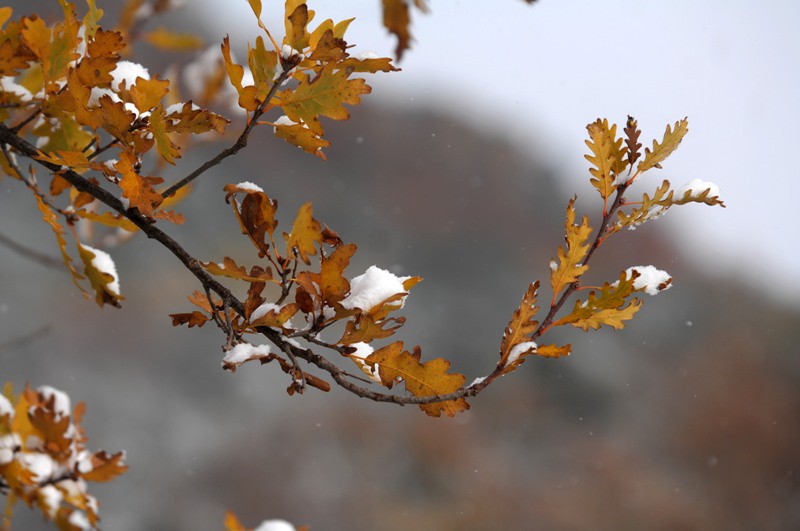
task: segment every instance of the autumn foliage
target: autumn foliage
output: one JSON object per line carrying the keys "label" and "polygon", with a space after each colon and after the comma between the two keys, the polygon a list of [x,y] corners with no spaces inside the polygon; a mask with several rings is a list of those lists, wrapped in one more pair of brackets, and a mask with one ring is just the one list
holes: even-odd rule
{"label": "autumn foliage", "polygon": [[[636,201],[627,199],[629,188],[661,167],[689,131],[687,119],[679,120],[642,152],[638,122],[629,116],[621,130],[603,118],[588,124],[589,182],[599,195],[602,208],[594,222],[577,212],[575,196],[566,205],[565,240],[550,263],[549,295],[540,296],[540,281],[530,283],[499,340],[499,352],[487,374],[469,383],[443,358],[430,356],[393,338],[406,319],[399,314],[420,277],[399,277],[376,266],[354,276],[347,268],[358,248],[314,217],[313,205],[306,203],[295,213],[279,211],[277,200],[255,182],[228,183],[220,193],[254,252],[247,264],[222,255],[206,262],[190,255],[168,233],[170,224],[193,223],[177,210],[190,194],[190,183],[246,147],[252,131],[265,125],[279,138],[324,161],[328,145],[323,119],[346,120],[352,107],[371,91],[367,77],[397,71],[391,58],[355,53],[345,36],[352,20],[313,22],[314,12],[301,0],[286,0],[282,39],[262,22],[262,2],[248,0],[261,33],[238,61],[227,37],[205,68],[201,84],[183,88],[197,97],[186,101],[176,78],[151,76],[144,67],[129,60],[131,39],[139,38],[166,49],[196,49],[197,39],[165,30],[139,31],[144,23],[130,1],[117,28],[104,28],[103,11],[90,0],[81,18],[71,3],[61,0],[63,18],[50,25],[37,15],[14,18],[11,8],[0,8],[0,139],[2,172],[30,190],[33,203],[52,232],[64,263],[77,289],[101,305],[121,306],[124,300],[114,260],[95,242],[80,241],[76,223],[93,224],[121,241],[140,231],[172,252],[200,284],[187,298],[191,306],[170,315],[175,326],[201,327],[210,323],[224,332],[222,368],[234,372],[247,362],[273,363],[289,376],[287,390],[291,395],[312,388],[328,392],[333,383],[356,395],[383,402],[415,404],[429,416],[453,416],[469,408],[468,400],[531,357],[558,358],[571,354],[572,347],[542,340],[551,328],[568,325],[588,332],[603,326],[621,330],[642,306],[642,293],[653,295],[670,287],[673,278],[652,266],[620,266],[619,277],[586,281],[592,257],[611,236],[660,216],[673,206],[692,202],[723,206],[715,184],[696,180],[680,189],[665,180]],[[10,500],[40,506],[45,516],[66,529],[97,526],[97,505],[86,490],[86,481],[107,481],[124,472],[123,454],[88,453],[81,428],[82,404],[70,411],[56,392],[26,389],[20,396],[6,392],[7,412],[0,415],[0,488]],[[176,165],[194,142],[225,134],[237,127],[234,142],[172,184],[157,175],[165,164]],[[385,25],[398,37],[397,58],[410,44],[408,1],[383,0]],[[40,476],[34,464],[46,460],[53,471]],[[227,529],[244,529],[231,513],[226,520]],[[170,2],[157,2],[163,11]]]}

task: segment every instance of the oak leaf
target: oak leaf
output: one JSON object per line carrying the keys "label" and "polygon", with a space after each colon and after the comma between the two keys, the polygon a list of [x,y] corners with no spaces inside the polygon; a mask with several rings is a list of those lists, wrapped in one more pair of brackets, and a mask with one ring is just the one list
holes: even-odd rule
{"label": "oak leaf", "polygon": [[591,140],[584,141],[592,153],[584,156],[594,167],[589,169],[592,176],[590,182],[599,192],[605,202],[616,189],[616,176],[622,173],[627,166],[627,162],[624,158],[626,152],[622,148],[622,139],[616,137],[616,125],[609,127],[608,119],[598,120],[586,126]]}
{"label": "oak leaf", "polygon": [[588,216],[584,216],[580,225],[575,225],[575,199],[573,196],[567,207],[565,224],[566,234],[565,238],[566,246],[558,246],[558,262],[551,260],[551,284],[555,300],[556,295],[566,286],[578,280],[582,274],[588,270],[588,266],[582,263],[589,250],[588,240],[593,229],[589,226]]}
{"label": "oak leaf", "polygon": [[290,234],[283,233],[286,241],[287,254],[293,256],[296,252],[306,265],[310,265],[309,255],[315,255],[317,251],[315,244],[321,245],[322,241],[322,226],[317,220],[313,218],[313,208],[311,203],[307,202],[300,207]]}
{"label": "oak leaf", "polygon": [[676,150],[681,141],[688,131],[688,118],[676,122],[673,130],[668,123],[661,144],[654,140],[652,150],[646,147],[644,158],[637,167],[637,172],[644,172],[654,167],[659,168],[661,163],[673,152]]}
{"label": "oak leaf", "polygon": [[293,121],[298,123],[303,122],[318,136],[323,136],[324,130],[319,121],[320,115],[336,120],[349,120],[349,113],[343,104],[355,105],[360,103],[360,95],[370,93],[371,89],[363,79],[348,79],[351,72],[347,70],[335,70],[335,63],[327,63],[312,80],[305,72],[296,75],[299,81],[298,87],[280,92],[277,96],[280,105],[287,116]]}
{"label": "oak leaf", "polygon": [[155,29],[144,34],[143,37],[145,41],[159,49],[166,50],[189,51],[198,49],[203,46],[203,40],[194,34],[188,33],[177,33],[161,26]]}
{"label": "oak leaf", "polygon": [[156,177],[147,177],[140,175],[135,171],[134,166],[136,162],[136,158],[128,152],[121,152],[119,161],[113,165],[121,175],[121,179],[119,185],[122,191],[122,195],[130,201],[130,207],[138,209],[141,214],[147,217],[153,218],[154,214],[154,209],[162,203],[163,199],[162,195],[155,191],[153,186],[162,183],[163,179]]}
{"label": "oak leaf", "polygon": [[109,481],[124,473],[129,467],[123,463],[125,456],[124,451],[109,455],[104,451],[100,451],[93,454],[91,458],[92,469],[87,472],[80,472],[80,476],[86,481],[103,482]]}
{"label": "oak leaf", "polygon": [[173,326],[179,326],[185,324],[187,324],[190,329],[195,326],[202,327],[210,318],[198,311],[194,311],[190,313],[181,313],[169,314],[169,317],[171,317]]}
{"label": "oak leaf", "polygon": [[40,196],[35,195],[37,206],[42,214],[44,220],[51,228],[56,238],[61,254],[63,262],[69,271],[74,285],[79,289],[84,296],[88,297],[88,293],[81,285],[79,281],[86,278],[77,271],[73,265],[72,260],[67,250],[67,243],[64,237],[64,229],[60,224],[56,215]]}
{"label": "oak leaf", "polygon": [[84,273],[89,280],[96,294],[96,301],[101,307],[105,304],[109,304],[116,307],[120,307],[120,301],[124,300],[118,290],[118,280],[111,274],[98,268],[98,265],[95,259],[99,254],[97,250],[78,243],[78,252],[80,257],[84,264]]}
{"label": "oak leaf", "polygon": [[321,266],[319,278],[319,286],[323,302],[331,307],[343,300],[350,290],[350,283],[344,276],[344,272],[357,249],[355,244],[340,245],[328,256],[323,256],[321,260]]}
{"label": "oak leaf", "polygon": [[641,301],[635,297],[629,302],[628,298],[634,291],[634,280],[640,276],[637,270],[633,270],[629,278],[626,272],[621,273],[619,281],[612,284],[604,283],[599,292],[591,290],[586,301],[576,300],[572,312],[554,323],[555,326],[567,324],[580,328],[585,331],[592,329],[597,330],[602,325],[610,326],[617,330],[624,328],[624,322],[630,320],[641,307]]}
{"label": "oak leaf", "polygon": [[367,314],[359,314],[352,320],[346,323],[345,330],[341,338],[338,343],[344,345],[350,345],[361,342],[368,343],[376,339],[382,339],[390,336],[405,323],[405,318],[401,317],[395,318],[386,318],[378,320]]}
{"label": "oak leaf", "polygon": [[529,285],[519,307],[515,310],[511,320],[505,330],[501,343],[499,365],[505,365],[513,348],[517,345],[530,340],[530,336],[536,331],[539,323],[533,318],[539,309],[536,304],[539,282],[537,281]]}
{"label": "oak leaf", "polygon": [[[130,89],[130,95],[138,111],[142,113],[154,108],[169,91],[169,81],[157,79],[149,79],[139,78],[135,84]],[[159,109],[164,109],[160,106]]]}
{"label": "oak leaf", "polygon": [[536,354],[542,357],[553,358],[557,358],[567,356],[571,353],[572,346],[570,344],[559,346],[552,344],[550,345],[541,345],[537,346],[536,350]]}
{"label": "oak leaf", "polygon": [[322,149],[332,145],[329,141],[321,138],[309,128],[302,124],[295,124],[289,125],[275,124],[275,135],[279,138],[302,149],[306,152],[314,155],[326,162],[327,158]]}
{"label": "oak leaf", "polygon": [[222,263],[207,262],[207,263],[201,262],[201,265],[211,274],[252,282],[262,282],[272,280],[272,273],[271,269],[260,269],[251,272],[258,272],[256,276],[248,272],[245,267],[237,264],[232,258],[225,256]]}
{"label": "oak leaf", "polygon": [[[412,352],[404,351],[402,341],[397,341],[374,352],[365,359],[366,365],[377,365],[380,377],[384,385],[390,388],[399,381],[403,382],[407,391],[417,397],[449,394],[456,391],[464,384],[465,376],[457,373],[448,373],[450,362],[441,358],[437,358],[420,364],[421,353],[419,347],[415,347]],[[453,416],[470,408],[469,404],[462,397],[454,400],[424,404],[419,406],[428,416],[439,417],[443,413],[449,416]]]}
{"label": "oak leaf", "polygon": [[[225,202],[230,202],[243,233],[248,235],[254,245],[258,249],[260,258],[266,256],[273,239],[273,235],[278,223],[275,217],[278,204],[276,200],[270,199],[265,193],[252,188],[245,188],[230,184],[223,187],[227,193]],[[231,199],[234,194],[242,192],[246,194],[240,205],[235,197],[231,203]]]}
{"label": "oak leaf", "polygon": [[163,105],[158,105],[152,112],[150,116],[150,129],[156,144],[158,152],[167,163],[174,165],[174,159],[180,157],[180,152],[178,146],[173,143],[167,131]]}

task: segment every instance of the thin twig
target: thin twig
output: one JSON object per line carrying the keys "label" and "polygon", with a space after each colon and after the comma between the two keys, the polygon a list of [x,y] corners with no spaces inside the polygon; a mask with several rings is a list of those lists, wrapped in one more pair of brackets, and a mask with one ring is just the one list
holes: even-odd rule
{"label": "thin twig", "polygon": [[207,161],[195,170],[162,192],[162,196],[165,198],[172,196],[179,190],[190,183],[209,169],[221,163],[224,159],[237,153],[247,146],[250,134],[256,125],[258,118],[266,112],[266,107],[274,96],[279,88],[291,73],[291,70],[286,70],[275,80],[262,105],[257,108],[253,113],[244,129],[236,141],[233,145],[223,150],[213,158]]}

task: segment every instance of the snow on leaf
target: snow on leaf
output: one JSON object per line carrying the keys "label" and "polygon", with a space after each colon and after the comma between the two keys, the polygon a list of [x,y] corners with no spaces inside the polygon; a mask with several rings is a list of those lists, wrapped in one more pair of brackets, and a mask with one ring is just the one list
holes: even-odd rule
{"label": "snow on leaf", "polygon": [[670,181],[664,180],[661,186],[654,192],[652,197],[648,194],[644,192],[641,204],[628,213],[621,209],[618,212],[618,220],[615,225],[615,230],[624,227],[634,228],[652,219],[659,217],[665,213],[674,202],[673,199],[674,193],[670,188]]}
{"label": "snow on leaf", "polygon": [[660,270],[651,265],[646,266],[634,266],[625,270],[624,274],[633,279],[635,270],[636,274],[633,285],[635,291],[643,291],[649,295],[653,296],[672,287],[672,278],[666,271]]}
{"label": "snow on leaf", "polygon": [[[464,375],[456,373],[448,373],[450,362],[441,358],[437,358],[420,364],[421,353],[419,347],[415,347],[412,352],[404,351],[403,342],[397,341],[376,351],[365,359],[365,363],[371,366],[376,363],[383,384],[390,388],[399,381],[403,382],[407,391],[416,397],[448,394],[456,391],[463,385],[466,379]],[[453,416],[468,409],[470,405],[462,398],[453,400],[420,405],[420,409],[430,416],[439,417],[443,413],[449,416]]]}
{"label": "snow on leaf", "polygon": [[622,149],[622,139],[616,136],[616,124],[610,127],[607,119],[598,119],[586,126],[591,140],[584,141],[593,154],[584,156],[594,167],[589,169],[593,177],[589,181],[597,189],[604,200],[608,199],[616,189],[615,181],[617,176],[625,170],[628,162],[624,159],[626,151]]}
{"label": "snow on leaf", "polygon": [[264,362],[271,359],[270,346],[264,344],[256,346],[243,341],[227,351],[222,363],[223,369],[233,372],[241,365],[247,362],[256,360]]}
{"label": "snow on leaf", "polygon": [[712,182],[704,181],[700,179],[693,179],[676,192],[676,198],[674,203],[679,205],[691,202],[705,203],[712,206],[719,205],[725,207],[724,203],[720,198],[720,193],[719,186]]}
{"label": "snow on leaf", "polygon": [[120,295],[119,286],[119,280],[115,265],[109,254],[98,249],[78,243],[78,253],[83,262],[85,267],[84,272],[96,293],[96,301],[101,307],[105,304],[109,304],[116,307],[120,307],[120,301],[125,299]]}
{"label": "snow on leaf", "polygon": [[512,318],[505,329],[500,348],[500,359],[497,365],[502,366],[509,365],[508,361],[513,349],[518,345],[528,341],[531,335],[537,329],[539,322],[533,319],[539,309],[536,305],[536,301],[539,285],[538,280],[528,286],[520,305],[514,312]]}
{"label": "snow on leaf", "polygon": [[295,220],[290,234],[283,233],[286,241],[287,254],[294,255],[296,251],[302,260],[306,265],[310,265],[309,255],[314,255],[318,252],[315,244],[322,245],[322,228],[320,223],[312,217],[313,211],[312,203],[308,202],[301,206]]}
{"label": "snow on leaf", "polygon": [[673,152],[676,150],[682,139],[688,131],[688,121],[685,117],[684,119],[676,122],[673,130],[668,123],[663,139],[660,144],[654,139],[652,149],[646,148],[644,158],[637,167],[637,172],[644,172],[654,167],[659,168],[661,163]]}
{"label": "snow on leaf", "polygon": [[563,289],[570,284],[578,280],[582,274],[588,270],[588,266],[582,263],[589,249],[587,241],[591,235],[592,229],[589,225],[588,217],[584,216],[580,225],[575,224],[574,196],[567,205],[565,225],[566,233],[565,238],[566,246],[559,246],[557,255],[558,259],[554,268],[551,261],[551,281],[554,297]]}

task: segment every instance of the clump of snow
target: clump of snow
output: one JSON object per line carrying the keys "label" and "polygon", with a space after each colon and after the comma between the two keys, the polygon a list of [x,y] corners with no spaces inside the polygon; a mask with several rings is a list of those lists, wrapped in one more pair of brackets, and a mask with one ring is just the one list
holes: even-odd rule
{"label": "clump of snow", "polygon": [[116,68],[110,73],[113,79],[111,85],[114,91],[119,91],[122,83],[125,82],[125,88],[130,89],[135,83],[137,76],[149,80],[150,78],[149,72],[143,65],[133,62],[124,60],[118,62]]}
{"label": "clump of snow", "polygon": [[270,346],[263,344],[257,346],[244,342],[238,344],[228,351],[223,359],[222,364],[223,369],[235,372],[236,368],[242,364],[249,361],[263,359],[268,357],[270,353]]}
{"label": "clump of snow", "polygon": [[236,187],[240,189],[255,192],[265,192],[262,188],[257,185],[253,183],[248,181],[237,183]]}
{"label": "clump of snow", "polygon": [[292,46],[288,44],[284,44],[281,48],[281,59],[288,59],[294,55],[301,54],[296,50]]}
{"label": "clump of snow", "polygon": [[296,531],[296,527],[287,521],[279,519],[272,519],[261,522],[253,531]]}
{"label": "clump of snow", "polygon": [[104,251],[94,248],[90,246],[81,244],[83,248],[93,253],[92,266],[101,272],[106,273],[112,276],[113,280],[106,285],[106,289],[113,294],[120,295],[119,279],[114,262],[110,255]]}
{"label": "clump of snow", "polygon": [[356,348],[356,351],[350,354],[351,358],[355,360],[362,369],[362,371],[370,377],[374,381],[381,383],[381,379],[379,374],[379,370],[377,364],[373,367],[364,362],[365,359],[374,352],[374,348],[365,342],[360,342],[349,345],[352,347]]}
{"label": "clump of snow", "polygon": [[100,99],[104,96],[109,96],[113,102],[120,102],[122,101],[118,95],[110,89],[100,88],[94,87],[91,91],[89,99],[87,103],[87,107],[91,109],[96,108],[100,106]]}
{"label": "clump of snow", "polygon": [[380,59],[379,55],[372,51],[364,51],[355,55],[354,58],[361,61],[371,59]]}
{"label": "clump of snow", "polygon": [[[350,282],[350,294],[340,304],[345,308],[350,310],[357,308],[367,312],[394,295],[407,292],[402,283],[412,277],[399,277],[388,271],[373,265],[368,268],[365,273],[353,278]],[[401,308],[404,304],[405,296],[397,302]]]}
{"label": "clump of snow", "polygon": [[30,91],[21,85],[17,84],[13,79],[13,77],[0,77],[0,91],[14,94],[19,97],[21,102],[28,102],[32,100],[33,96]]}
{"label": "clump of snow", "polygon": [[60,506],[63,499],[63,493],[53,485],[46,485],[38,490],[37,494],[44,507],[49,518],[54,518]]}
{"label": "clump of snow", "polygon": [[17,460],[31,473],[33,481],[40,483],[51,478],[56,469],[57,465],[54,461],[51,456],[45,453],[37,452],[18,453]]}
{"label": "clump of snow", "polygon": [[523,354],[532,350],[535,351],[537,347],[536,343],[532,341],[528,341],[517,344],[513,347],[510,352],[505,364],[507,366],[511,365]]}
{"label": "clump of snow", "polygon": [[195,99],[200,97],[204,92],[208,84],[222,65],[222,56],[219,45],[215,45],[208,48],[197,56],[196,60],[186,65],[183,70],[183,78],[188,94]]}
{"label": "clump of snow", "polygon": [[83,511],[75,510],[70,514],[68,520],[69,524],[79,529],[84,530],[88,530],[93,528],[91,524],[86,516]]}
{"label": "clump of snow", "polygon": [[704,181],[700,179],[694,179],[686,184],[678,191],[677,195],[679,199],[684,198],[688,192],[690,197],[695,198],[699,197],[704,191],[709,190],[707,198],[719,197],[720,193],[720,190],[718,185],[712,182]]}
{"label": "clump of snow", "polygon": [[14,408],[11,403],[4,395],[0,394],[0,418],[1,418],[7,415],[9,420],[13,420],[14,416]]}
{"label": "clump of snow", "polygon": [[64,392],[50,386],[45,385],[38,387],[36,391],[43,397],[46,402],[53,398],[54,400],[54,411],[61,416],[70,416],[71,412],[71,402],[69,396]]}
{"label": "clump of snow", "polygon": [[651,265],[646,266],[637,266],[631,267],[626,270],[626,275],[629,279],[632,275],[632,271],[636,271],[641,275],[634,280],[634,289],[638,290],[642,290],[652,296],[656,295],[662,291],[669,289],[671,286],[672,277],[666,271],[660,270]]}
{"label": "clump of snow", "polygon": [[473,382],[467,387],[473,387],[482,383],[486,378],[485,376],[481,376],[483,377],[478,377],[473,380]]}

